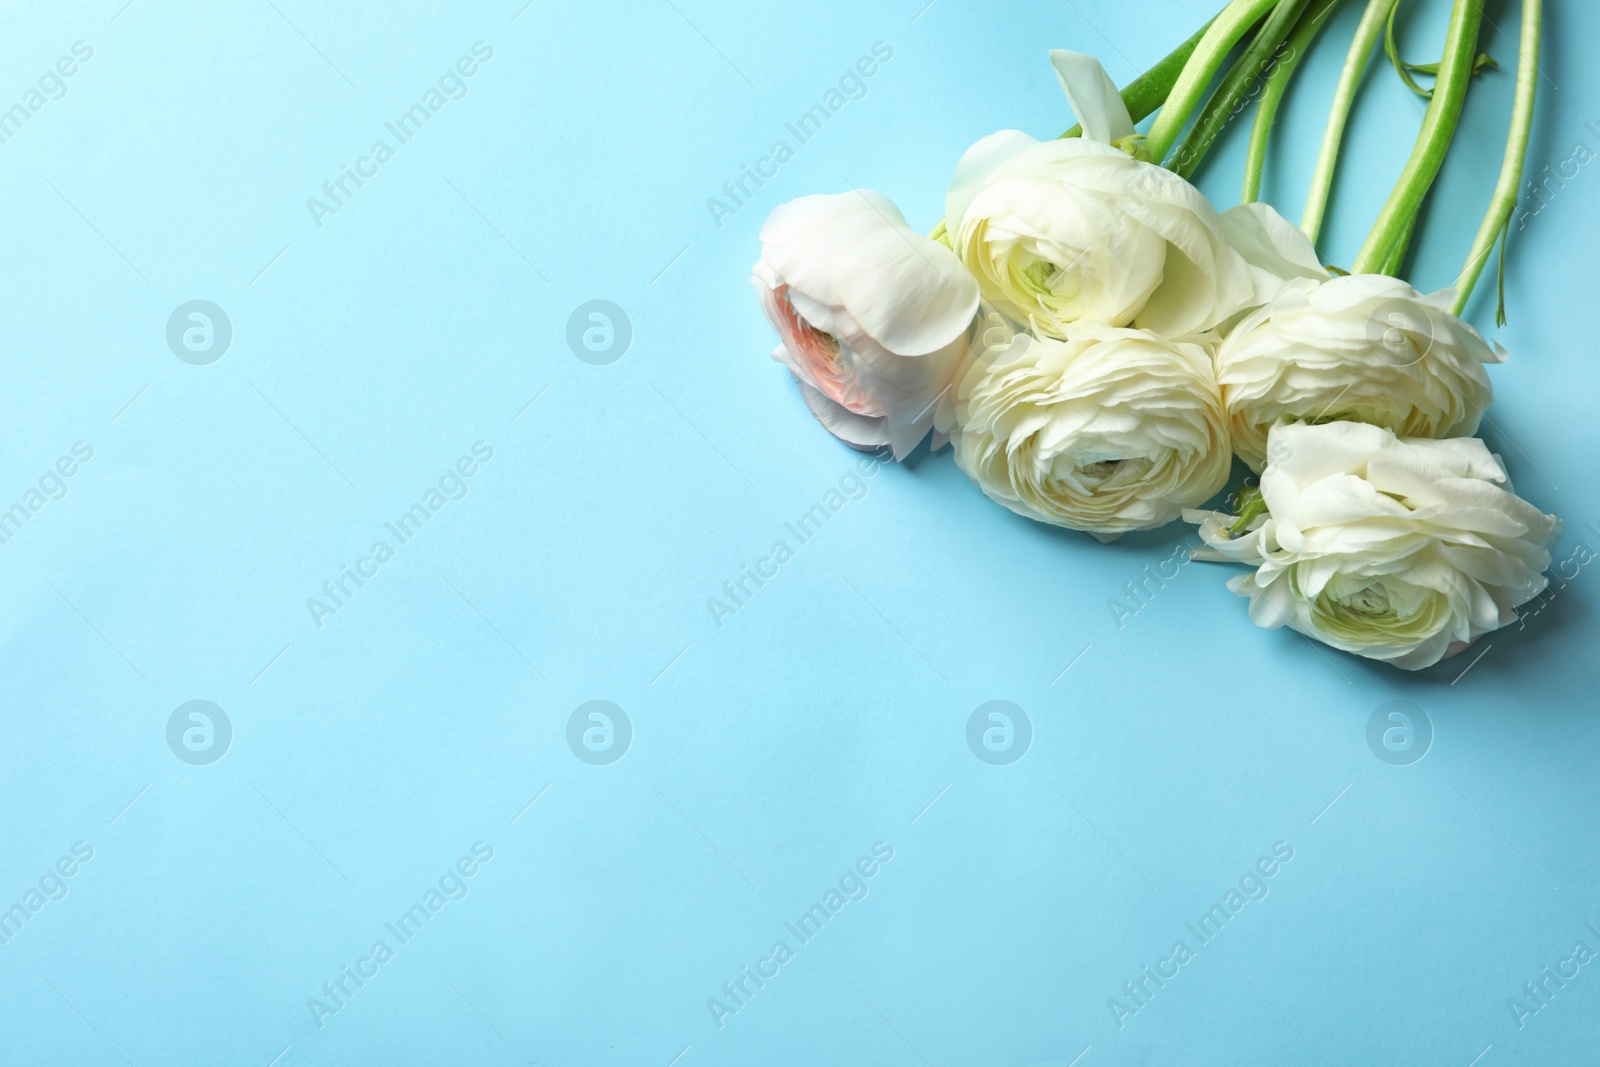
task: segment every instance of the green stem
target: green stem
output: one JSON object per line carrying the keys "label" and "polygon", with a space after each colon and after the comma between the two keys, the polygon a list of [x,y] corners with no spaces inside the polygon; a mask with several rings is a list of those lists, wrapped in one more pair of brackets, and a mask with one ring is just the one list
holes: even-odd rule
{"label": "green stem", "polygon": [[1359,83],[1382,33],[1389,13],[1398,0],[1370,0],[1357,28],[1339,80],[1301,225],[1301,229],[1313,243],[1317,242],[1327,206],[1344,131]]}
{"label": "green stem", "polygon": [[[1137,123],[1156,111],[1164,103],[1180,73],[1213,22],[1214,18],[1154,66],[1121,90],[1121,95],[1133,121]],[[1082,135],[1081,125],[1076,125],[1062,134],[1061,138],[1077,137]]]}
{"label": "green stem", "polygon": [[1274,6],[1275,0],[1231,0],[1209,27],[1178,77],[1145,140],[1145,145],[1151,159],[1159,161],[1164,159],[1213,78],[1234,46],[1252,26]]}
{"label": "green stem", "polygon": [[1258,201],[1270,132],[1290,79],[1333,9],[1344,0],[1317,0],[1316,4],[1303,16],[1264,84],[1252,129],[1245,169],[1242,204]]}
{"label": "green stem", "polygon": [[1245,532],[1257,517],[1268,513],[1268,509],[1259,486],[1247,485],[1241,487],[1232,503],[1236,511],[1236,520],[1229,529],[1229,535],[1234,538]]}
{"label": "green stem", "polygon": [[1459,316],[1463,312],[1497,237],[1508,230],[1511,214],[1516,204],[1531,130],[1538,76],[1537,60],[1539,56],[1542,25],[1542,0],[1523,0],[1521,33],[1516,87],[1511,124],[1503,166],[1488,211],[1456,285],[1458,295],[1452,311]]}
{"label": "green stem", "polygon": [[1454,0],[1440,69],[1415,147],[1397,183],[1351,269],[1353,273],[1369,273],[1381,270],[1404,231],[1411,225],[1440,168],[1456,129],[1472,73],[1478,36],[1481,28],[1483,0]]}
{"label": "green stem", "polygon": [[1242,110],[1248,94],[1274,63],[1278,52],[1308,5],[1309,0],[1278,0],[1277,5],[1208,101],[1174,155],[1169,167],[1183,177],[1190,178],[1225,125]]}
{"label": "green stem", "polygon": [[1418,218],[1414,215],[1392,248],[1379,273],[1398,277],[1402,270],[1405,258]]}

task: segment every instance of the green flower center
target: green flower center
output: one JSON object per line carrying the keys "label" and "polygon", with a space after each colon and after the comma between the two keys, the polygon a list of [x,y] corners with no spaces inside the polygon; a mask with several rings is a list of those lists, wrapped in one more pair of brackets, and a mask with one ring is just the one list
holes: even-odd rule
{"label": "green flower center", "polygon": [[1319,627],[1326,633],[1356,645],[1406,643],[1423,640],[1447,624],[1450,616],[1449,598],[1440,591],[1389,577],[1372,578],[1354,575],[1340,575],[1334,577],[1311,602]]}
{"label": "green flower center", "polygon": [[1359,615],[1376,616],[1387,614],[1391,609],[1389,592],[1380,585],[1369,585],[1353,593],[1336,599],[1349,610]]}

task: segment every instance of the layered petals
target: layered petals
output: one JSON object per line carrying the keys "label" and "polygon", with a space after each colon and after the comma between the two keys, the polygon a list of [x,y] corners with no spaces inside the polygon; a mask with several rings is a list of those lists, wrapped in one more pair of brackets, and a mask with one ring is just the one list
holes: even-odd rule
{"label": "layered petals", "polygon": [[1257,472],[1267,463],[1267,434],[1278,421],[1360,421],[1387,428],[1405,437],[1453,438],[1473,434],[1493,394],[1484,365],[1504,359],[1470,326],[1449,312],[1449,290],[1424,296],[1399,279],[1381,275],[1352,275],[1321,280],[1307,275],[1286,282],[1276,297],[1232,328],[1217,350],[1217,371],[1238,455]]}
{"label": "layered petals", "polygon": [[1514,609],[1539,595],[1548,585],[1549,548],[1560,535],[1561,523],[1514,494],[1502,465],[1478,439],[1406,439],[1382,428],[1353,422],[1281,425],[1272,429],[1268,449],[1272,459],[1262,475],[1260,491],[1267,511],[1236,534],[1237,518],[1219,513],[1191,513],[1203,540],[1219,557],[1253,565],[1255,573],[1233,577],[1228,588],[1250,600],[1251,621],[1266,628],[1286,626],[1335,648],[1412,670],[1428,667],[1517,618]]}
{"label": "layered petals", "polygon": [[1218,492],[1226,482],[1232,458],[1209,354],[1201,345],[1171,341],[1151,332],[1080,321],[1068,327],[1065,340],[1038,339],[1021,332],[1004,344],[990,338],[975,349],[957,382],[949,414],[956,462],[990,498],[1026,517],[1110,539],[1126,532],[1160,526]]}
{"label": "layered petals", "polygon": [[1244,259],[1224,239],[1221,218],[1194,186],[1170,171],[1135,159],[1117,147],[1080,137],[1042,142],[1015,130],[992,134],[973,145],[958,164],[946,198],[946,222],[953,249],[976,277],[983,297],[999,311],[1049,337],[1063,339],[1070,324],[1082,320],[1147,329],[1174,338],[1211,330],[1251,304],[1258,288]]}
{"label": "layered petals", "polygon": [[978,301],[977,284],[948,249],[911,229],[893,203],[874,191],[803,197],[776,208],[761,230],[762,254],[751,277],[767,316],[783,341],[773,356],[787,366],[801,386],[805,403],[828,430],[853,447],[869,449],[888,445],[901,459],[928,435],[938,403],[963,353]]}

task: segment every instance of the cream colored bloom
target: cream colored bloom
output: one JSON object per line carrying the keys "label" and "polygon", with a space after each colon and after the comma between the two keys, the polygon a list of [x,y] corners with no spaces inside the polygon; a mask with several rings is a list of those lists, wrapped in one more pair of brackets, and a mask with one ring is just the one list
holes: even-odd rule
{"label": "cream colored bloom", "polygon": [[1147,329],[1171,337],[1197,334],[1215,327],[1252,303],[1257,291],[1249,266],[1224,238],[1220,218],[1202,194],[1177,174],[1133,158],[1117,147],[1081,137],[1042,142],[1015,130],[995,133],[974,144],[959,161],[946,198],[946,224],[953,249],[977,278],[982,296],[1002,313],[1051,337],[1063,338],[1072,322],[1088,320]]}
{"label": "cream colored bloom", "polygon": [[951,422],[955,461],[989,497],[1025,517],[1094,534],[1103,539],[1164,524],[1221,490],[1229,475],[1231,452],[1209,352],[1198,344],[1173,341],[1147,331],[1081,321],[1067,327],[1065,340],[1039,339],[1022,332],[1008,341],[985,335],[958,377],[949,408],[941,414],[941,429]]}
{"label": "cream colored bloom", "polygon": [[1257,566],[1256,572],[1231,578],[1228,588],[1250,600],[1251,621],[1266,628],[1285,626],[1339,649],[1410,670],[1427,667],[1516,618],[1514,608],[1540,594],[1548,584],[1549,547],[1560,536],[1560,522],[1513,494],[1504,468],[1478,438],[1399,439],[1389,430],[1354,422],[1278,425],[1269,439],[1270,462],[1261,477],[1261,497],[1267,511],[1234,536],[1239,521],[1229,514],[1193,512],[1187,515],[1219,557]]}
{"label": "cream colored bloom", "polygon": [[1424,296],[1401,280],[1381,275],[1351,275],[1322,281],[1304,277],[1287,281],[1276,297],[1232,328],[1217,351],[1217,371],[1238,455],[1257,472],[1265,465],[1267,433],[1276,422],[1350,420],[1386,427],[1404,436],[1446,438],[1473,434],[1493,394],[1484,365],[1504,359],[1474,329],[1449,312],[1450,291]]}
{"label": "cream colored bloom", "polygon": [[772,355],[795,376],[807,406],[827,430],[854,447],[868,451],[888,445],[902,459],[930,432],[937,404],[966,349],[968,331],[978,303],[977,284],[948,249],[911,229],[893,203],[879,193],[861,190],[843,194],[805,196],[776,208],[761,230],[763,249],[752,278],[763,308],[782,341]]}

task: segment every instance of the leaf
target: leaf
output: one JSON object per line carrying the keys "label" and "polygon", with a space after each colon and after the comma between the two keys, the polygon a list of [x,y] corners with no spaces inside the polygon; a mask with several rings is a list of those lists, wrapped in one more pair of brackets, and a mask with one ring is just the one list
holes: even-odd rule
{"label": "leaf", "polygon": [[[1476,77],[1486,70],[1500,68],[1498,63],[1489,53],[1480,53],[1474,60],[1472,72]],[[1430,75],[1436,75],[1440,64],[1436,62],[1425,64],[1418,64],[1406,63],[1405,67],[1414,73]]]}
{"label": "leaf", "polygon": [[[1394,24],[1400,5],[1396,3],[1390,10],[1385,31],[1385,51],[1396,72],[1409,89],[1425,99],[1432,99],[1432,89],[1419,85],[1411,75],[1411,70],[1416,69],[1403,61],[1400,56],[1394,34]],[[1436,74],[1438,64],[1433,64]]]}
{"label": "leaf", "polygon": [[[1394,22],[1400,6],[1398,2],[1390,9],[1385,32],[1385,51],[1395,70],[1404,83],[1414,92],[1425,99],[1432,99],[1433,88],[1420,86],[1411,75],[1418,74],[1436,76],[1440,66],[1438,62],[1419,64],[1408,63],[1400,57],[1394,34]],[[1498,69],[1499,63],[1488,53],[1480,53],[1474,59],[1471,71],[1473,77],[1488,69]]]}

